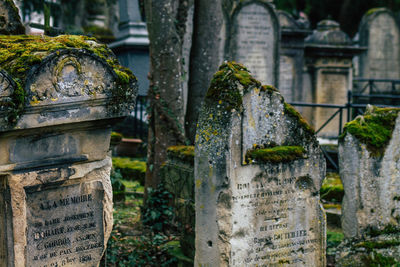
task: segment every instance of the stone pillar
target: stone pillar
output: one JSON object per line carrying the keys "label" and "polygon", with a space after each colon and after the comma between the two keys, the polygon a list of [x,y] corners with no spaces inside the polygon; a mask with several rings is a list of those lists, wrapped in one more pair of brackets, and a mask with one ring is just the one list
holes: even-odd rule
{"label": "stone pillar", "polygon": [[[341,31],[337,22],[329,20],[325,20],[320,22],[312,35],[306,38],[306,64],[311,76],[313,78],[311,90],[307,93],[312,95],[313,102],[319,104],[334,104],[343,105],[347,103],[347,93],[352,87],[352,58],[362,50],[353,46],[350,38],[342,31]],[[315,129],[319,129],[338,109],[320,108],[315,108],[313,114],[312,118],[309,118]],[[347,114],[344,109],[342,125],[339,125],[339,116],[330,122],[319,134],[319,136],[329,138],[337,138],[339,127],[343,127]]]}
{"label": "stone pillar", "polygon": [[[0,54],[10,53],[9,61],[0,64],[0,241],[0,266],[98,266],[112,229],[112,189],[110,179],[111,160],[109,150],[111,127],[117,120],[127,115],[134,105],[137,91],[136,78],[128,71],[117,64],[108,48],[85,37],[75,36],[61,36],[54,38],[39,36],[2,36],[0,40],[1,45]],[[25,50],[23,58],[18,54],[21,50]]]}
{"label": "stone pillar", "polygon": [[[351,241],[342,244],[337,255],[338,266],[363,266],[366,260],[374,254],[376,258],[375,262],[388,266],[394,265],[400,261],[400,150],[398,149],[400,141],[400,108],[378,108],[369,106],[364,115],[346,124],[345,133],[339,143],[339,155],[340,175],[344,188],[344,196],[342,206],[342,227],[345,237]],[[376,262],[389,257],[392,261]]]}
{"label": "stone pillar", "polygon": [[279,92],[273,86],[263,86],[249,75],[248,71],[241,64],[226,62],[213,78],[200,116],[196,139],[195,154],[195,177],[196,245],[195,266],[277,266],[283,264],[287,266],[325,266],[325,215],[320,204],[319,193],[326,167],[324,158],[311,128],[290,105],[286,104]]}
{"label": "stone pillar", "polygon": [[304,38],[312,33],[305,25],[300,23],[294,19],[291,15],[284,11],[277,11],[279,21],[281,30],[280,55],[279,90],[287,102],[306,102],[303,96],[303,77],[304,55]]}
{"label": "stone pillar", "polygon": [[149,84],[147,76],[150,68],[149,64],[150,60],[149,55],[149,42],[146,24],[142,19],[140,12],[139,4],[138,0],[119,0],[120,18],[119,30],[116,36],[117,40],[109,45],[114,51],[122,65],[132,70],[138,77],[140,81],[139,88],[139,95],[147,95]]}

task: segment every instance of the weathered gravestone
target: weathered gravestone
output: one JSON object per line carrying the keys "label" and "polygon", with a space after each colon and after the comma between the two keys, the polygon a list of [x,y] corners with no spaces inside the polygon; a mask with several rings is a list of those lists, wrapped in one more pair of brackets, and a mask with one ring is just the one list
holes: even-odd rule
{"label": "weathered gravestone", "polygon": [[298,22],[287,12],[278,10],[277,15],[279,20],[281,31],[280,54],[280,58],[279,85],[279,89],[286,101],[291,102],[295,101],[300,102],[306,102],[306,96],[302,95],[309,92],[303,92],[303,81],[304,55],[304,40],[306,36],[312,33],[312,31],[305,27],[305,25]]}
{"label": "weathered gravestone", "polygon": [[[383,8],[379,8],[377,9],[372,9],[365,14],[361,22],[359,30],[359,40],[360,46],[365,46],[368,50],[359,57],[359,74],[361,78],[382,79],[400,79],[400,52],[399,48],[400,44],[400,32],[394,16],[390,10]],[[376,89],[380,92],[390,92],[391,88],[388,89],[379,85]]]}
{"label": "weathered gravestone", "polygon": [[232,16],[228,25],[227,36],[227,58],[246,65],[254,76],[264,84],[270,84],[278,87],[279,77],[279,41],[280,37],[279,22],[274,10],[272,6],[264,1],[255,0],[249,1],[240,1]]}
{"label": "weathered gravestone", "polygon": [[108,48],[86,37],[74,36],[61,36],[54,38],[42,36],[1,36],[0,42],[0,136],[0,266],[97,266],[104,252],[112,227],[112,192],[110,177],[111,160],[108,153],[110,140],[111,128],[116,119],[127,115],[134,104],[137,90],[136,79],[130,71],[119,66]]}
{"label": "weathered gravestone", "polygon": [[[399,115],[400,109],[390,108],[378,108],[369,106],[366,113],[346,125],[344,134],[339,144],[339,154],[340,174],[344,187],[344,196],[342,206],[342,226],[345,237],[355,240],[361,240],[360,242],[344,244],[339,255],[341,266],[347,266],[343,263],[349,260],[354,260],[353,265],[348,266],[357,266],[357,262],[368,256],[372,249],[377,248],[379,253],[385,256],[395,257],[400,263],[400,152],[399,148],[400,136],[400,120]],[[356,251],[361,248],[365,249]]]}
{"label": "weathered gravestone", "polygon": [[[324,20],[318,23],[317,28],[312,35],[305,40],[306,44],[305,51],[307,66],[310,71],[311,76],[315,78],[308,92],[304,91],[303,93],[315,96],[312,102],[320,104],[329,104],[344,105],[347,100],[347,91],[351,90],[352,82],[352,58],[362,50],[360,48],[353,46],[352,42],[346,33],[340,30],[340,26],[336,21],[328,20]],[[338,136],[338,129],[343,127],[346,114],[346,109],[333,118],[319,133],[320,137],[335,138]],[[324,125],[333,115],[340,111],[335,108],[323,108],[319,107],[314,109],[313,120],[313,124],[317,130]],[[341,120],[339,115],[343,115]]]}
{"label": "weathered gravestone", "polygon": [[0,2],[0,34],[23,34],[25,33],[25,29],[22,23],[18,13],[18,10],[12,0],[4,0]]}
{"label": "weathered gravestone", "polygon": [[325,172],[325,160],[311,128],[291,106],[285,103],[281,95],[271,86],[263,86],[249,75],[248,71],[241,65],[231,61],[221,66],[212,81],[203,106],[196,137],[195,156],[195,179],[196,245],[195,266],[325,266],[325,216],[320,204],[319,191]]}

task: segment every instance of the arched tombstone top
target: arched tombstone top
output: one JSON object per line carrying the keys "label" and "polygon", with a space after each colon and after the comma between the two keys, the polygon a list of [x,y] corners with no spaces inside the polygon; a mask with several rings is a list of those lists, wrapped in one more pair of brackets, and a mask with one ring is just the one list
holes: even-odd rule
{"label": "arched tombstone top", "polygon": [[[3,122],[0,119],[0,129],[11,129],[15,127],[24,128],[47,126],[75,121],[104,119],[123,116],[127,115],[134,106],[137,92],[137,80],[130,70],[119,65],[113,53],[107,46],[96,43],[93,39],[81,36],[61,36],[53,38],[41,36],[8,36],[0,38],[0,67],[7,71],[8,77],[16,86],[7,99],[8,103],[2,111]],[[65,117],[61,116],[57,109],[62,109]],[[68,113],[70,109],[78,110],[80,112]]]}
{"label": "arched tombstone top", "polygon": [[73,102],[78,100],[107,98],[112,96],[112,91],[116,84],[117,77],[112,68],[102,59],[94,54],[84,50],[61,50],[51,54],[43,59],[42,63],[34,68],[27,77],[26,85],[26,89],[28,93],[28,101],[27,105],[33,106],[50,105],[66,102]]}
{"label": "arched tombstone top", "polygon": [[[359,42],[360,46],[364,46],[368,48],[364,54],[360,56],[360,77],[376,79],[400,79],[400,51],[398,48],[400,44],[400,34],[399,27],[393,14],[391,11],[385,8],[376,8],[368,11],[363,17],[359,29]],[[388,90],[382,87],[376,91],[383,92]]]}
{"label": "arched tombstone top", "polygon": [[226,52],[227,58],[246,65],[255,77],[264,83],[278,86],[279,74],[279,51],[280,29],[278,18],[272,5],[266,1],[258,0],[251,0],[249,1],[241,1],[234,10],[228,24]]}
{"label": "arched tombstone top", "polygon": [[0,34],[6,34],[4,35],[15,34],[23,34],[25,33],[25,29],[21,21],[17,8],[12,0],[4,0],[0,1]]}
{"label": "arched tombstone top", "polygon": [[394,26],[397,33],[399,32],[398,26],[396,22],[396,19],[392,11],[386,8],[374,8],[367,11],[362,18],[361,22],[359,26],[359,39],[360,45],[363,45],[368,46],[369,43],[368,40],[370,36],[371,27],[379,27],[379,25],[373,25],[375,24],[379,24],[379,21],[376,20],[380,18],[380,17],[385,19],[386,23],[389,22],[390,25],[386,25],[388,27],[392,27]]}

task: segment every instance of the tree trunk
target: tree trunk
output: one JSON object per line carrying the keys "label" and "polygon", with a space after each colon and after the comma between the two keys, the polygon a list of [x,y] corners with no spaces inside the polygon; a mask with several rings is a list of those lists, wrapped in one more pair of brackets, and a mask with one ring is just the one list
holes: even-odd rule
{"label": "tree trunk", "polygon": [[195,135],[197,122],[201,105],[210,83],[212,77],[221,63],[223,56],[220,49],[222,40],[226,38],[220,34],[223,23],[223,17],[221,0],[195,0],[193,35],[190,60],[189,83],[188,101],[185,122],[185,127],[187,136],[191,143],[194,144]]}
{"label": "tree trunk", "polygon": [[149,50],[150,52],[150,72],[149,77],[150,83],[149,94],[148,94],[150,106],[149,112],[149,127],[147,171],[145,185],[146,188],[156,188],[160,181],[158,175],[161,165],[166,159],[166,150],[168,146],[185,143],[183,124],[184,118],[182,83],[183,68],[182,61],[182,49],[183,37],[185,30],[187,11],[187,0],[145,0],[145,10],[150,42]]}

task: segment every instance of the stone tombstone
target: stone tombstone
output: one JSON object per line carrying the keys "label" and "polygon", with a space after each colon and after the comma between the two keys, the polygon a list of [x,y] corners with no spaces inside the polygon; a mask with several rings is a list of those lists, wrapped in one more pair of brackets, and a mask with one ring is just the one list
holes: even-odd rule
{"label": "stone tombstone", "polygon": [[[370,9],[364,16],[361,22],[359,30],[359,45],[367,47],[367,51],[360,55],[359,60],[359,74],[361,78],[382,79],[400,79],[400,52],[399,48],[400,44],[400,34],[398,25],[392,12],[385,8]],[[378,85],[378,90],[384,90],[384,87]]]}
{"label": "stone tombstone", "polygon": [[[388,108],[384,109],[374,108],[370,107],[366,114],[347,124],[344,137],[339,144],[339,154],[340,174],[344,187],[342,226],[345,236],[349,238],[360,238],[372,228],[376,230],[383,230],[387,225],[400,227],[400,152],[398,148],[400,140],[400,119],[398,115],[400,109],[394,109]],[[384,137],[382,132],[370,132],[373,138],[388,139],[377,146],[370,143],[370,139],[365,140],[363,129],[366,129],[370,123],[376,124],[376,121],[381,121],[382,125],[380,127],[384,128],[388,131],[392,131],[391,135]],[[392,130],[389,124],[395,125]]]}
{"label": "stone tombstone", "polygon": [[[5,53],[6,48],[10,54],[9,61],[1,63],[0,78],[0,266],[49,266],[98,266],[105,249],[113,224],[112,188],[110,180],[111,158],[108,152],[112,125],[127,115],[134,106],[137,90],[136,79],[131,72],[118,65],[112,53],[106,46],[98,44],[89,38],[77,36],[61,36],[53,38],[42,36],[2,36],[0,40],[1,45],[0,54]],[[24,58],[20,58],[15,51],[25,50]]]}
{"label": "stone tombstone", "polygon": [[305,25],[304,23],[300,23],[293,18],[290,14],[284,11],[278,10],[277,15],[279,20],[281,31],[280,53],[279,90],[287,102],[306,102],[303,95],[303,80],[302,78],[304,62],[304,41],[305,37],[312,33]]}
{"label": "stone tombstone", "polygon": [[[341,31],[338,23],[331,20],[325,20],[318,23],[317,28],[312,35],[306,38],[305,43],[305,52],[307,69],[313,73],[309,73],[314,79],[313,85],[308,93],[305,90],[304,94],[308,94],[313,96],[313,102],[320,104],[330,104],[345,105],[347,102],[347,93],[352,87],[352,58],[363,49],[354,46],[347,34]],[[347,115],[346,110],[343,110],[342,117],[342,125],[339,125],[340,121],[339,115],[335,116],[319,133],[319,136],[329,138],[338,138],[339,127],[343,127]],[[326,123],[337,110],[332,108],[324,108],[318,107],[314,109],[311,120],[314,127],[318,129]]]}
{"label": "stone tombstone", "polygon": [[379,266],[396,266],[400,261],[400,152],[398,148],[400,140],[400,119],[399,115],[400,109],[392,108],[379,108],[368,106],[365,114],[348,123],[346,126],[344,134],[339,143],[339,158],[340,176],[342,180],[344,189],[344,196],[342,204],[342,227],[346,240],[337,248],[336,259],[336,266],[365,266],[367,262],[373,262]]}
{"label": "stone tombstone", "polygon": [[270,84],[278,87],[279,77],[279,44],[280,36],[279,21],[271,4],[258,0],[252,0],[248,1],[241,1],[234,11],[229,23],[229,27],[227,31],[227,41],[226,48],[227,58],[246,65],[254,76],[264,84]]}
{"label": "stone tombstone", "polygon": [[0,1],[0,34],[4,35],[15,34],[25,34],[25,28],[22,23],[17,8],[12,0],[2,0],[4,1]]}
{"label": "stone tombstone", "polygon": [[212,81],[200,117],[195,146],[195,180],[196,244],[195,266],[325,266],[326,230],[325,215],[320,203],[319,190],[325,175],[325,160],[311,128],[291,106],[286,103],[278,91],[273,86],[263,86],[249,75],[245,67],[237,63],[228,62],[221,66]]}

